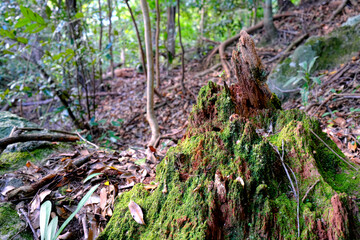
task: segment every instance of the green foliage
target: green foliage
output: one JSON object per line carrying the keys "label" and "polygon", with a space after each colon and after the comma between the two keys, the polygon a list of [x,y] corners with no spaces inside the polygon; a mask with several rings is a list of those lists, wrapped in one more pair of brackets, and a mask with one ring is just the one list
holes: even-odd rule
{"label": "green foliage", "polygon": [[298,65],[301,67],[298,71],[297,76],[295,76],[289,79],[284,85],[285,87],[291,84],[294,85],[298,84],[299,82],[303,82],[303,84],[300,91],[304,105],[306,105],[307,104],[310,91],[311,88],[316,84],[320,85],[321,81],[319,77],[311,76],[311,72],[316,60],[319,57],[314,57],[310,62],[310,63],[306,62],[302,62]]}
{"label": "green foliage", "polygon": [[92,187],[87,193],[80,201],[76,209],[66,220],[61,226],[57,232],[56,230],[58,226],[58,218],[57,216],[52,219],[50,223],[48,223],[50,218],[50,214],[52,209],[52,205],[50,201],[47,201],[42,204],[40,210],[40,230],[41,240],[56,240],[61,233],[68,224],[75,216],[81,209],[94,192],[99,186],[99,184],[97,185]]}

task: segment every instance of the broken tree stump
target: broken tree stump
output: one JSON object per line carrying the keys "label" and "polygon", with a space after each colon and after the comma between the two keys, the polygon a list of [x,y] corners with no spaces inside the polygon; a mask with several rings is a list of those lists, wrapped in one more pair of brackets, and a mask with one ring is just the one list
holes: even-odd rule
{"label": "broken tree stump", "polygon": [[[262,65],[255,51],[253,41],[245,32],[241,32],[238,47],[233,54],[237,83],[229,87],[210,82],[200,90],[197,103],[194,107],[189,118],[189,124],[186,134],[177,146],[169,150],[166,156],[158,166],[156,180],[159,185],[153,192],[148,192],[142,184],[135,185],[133,189],[120,195],[117,200],[113,216],[107,226],[97,239],[300,239],[360,239],[358,200],[360,196],[358,171],[343,162],[344,155],[330,139],[321,130],[318,121],[297,110],[281,111],[279,99],[267,89]],[[128,208],[131,199],[143,209],[145,225],[140,225],[133,219]]]}

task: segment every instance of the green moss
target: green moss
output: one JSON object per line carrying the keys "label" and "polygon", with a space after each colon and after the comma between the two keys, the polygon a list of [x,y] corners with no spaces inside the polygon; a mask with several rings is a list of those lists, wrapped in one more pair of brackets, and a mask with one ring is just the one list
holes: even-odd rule
{"label": "green moss", "polygon": [[12,206],[10,203],[0,203],[0,238],[1,240],[12,239],[32,239],[32,235],[26,231],[24,229],[26,224],[20,220],[20,219],[16,211]]}
{"label": "green moss", "polygon": [[[348,185],[339,188],[337,173],[350,171],[330,152],[325,149],[322,143],[315,138],[310,129],[319,135],[332,147],[331,141],[322,134],[318,122],[299,111],[280,111],[268,110],[260,111],[254,118],[246,120],[231,115],[231,101],[226,92],[210,82],[202,91],[190,118],[192,122],[187,130],[186,136],[177,147],[170,149],[166,156],[158,166],[156,180],[159,184],[158,188],[151,193],[147,192],[140,183],[130,191],[122,194],[118,197],[113,217],[98,239],[260,239],[297,239],[297,204],[294,195],[289,189],[290,182],[280,158],[273,147],[277,147],[280,153],[284,152],[284,161],[289,171],[293,171],[299,187],[299,195],[301,199],[308,192],[304,202],[300,201],[300,229],[302,239],[313,239],[317,237],[314,225],[317,219],[322,218],[333,207],[330,200],[337,190],[352,194],[352,188],[358,182],[350,180]],[[140,205],[144,213],[145,226],[137,224],[132,218],[127,207],[131,199]],[[272,129],[270,136],[257,134],[266,132]],[[320,154],[326,154],[328,158],[320,159]],[[292,182],[296,180],[291,173]]]}
{"label": "green moss", "polygon": [[27,161],[35,162],[39,162],[43,160],[50,155],[57,151],[59,151],[62,149],[68,149],[70,145],[66,144],[52,145],[48,144],[48,145],[36,149],[31,151],[8,152],[3,152],[0,156],[0,174],[2,174],[6,172],[14,170],[25,165]]}

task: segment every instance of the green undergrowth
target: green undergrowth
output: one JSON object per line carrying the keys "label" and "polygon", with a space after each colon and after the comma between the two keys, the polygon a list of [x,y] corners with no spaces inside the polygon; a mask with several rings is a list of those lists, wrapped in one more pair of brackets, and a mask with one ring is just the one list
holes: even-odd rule
{"label": "green undergrowth", "polygon": [[[354,195],[359,197],[357,190],[359,183],[358,177],[353,178],[357,173],[348,167],[311,133],[310,129],[343,158],[344,156],[336,146],[321,130],[317,121],[308,117],[299,110],[284,111],[273,109],[259,111],[252,119],[244,119],[236,115],[229,92],[212,82],[200,90],[198,101],[189,118],[189,127],[185,136],[178,146],[170,149],[166,156],[158,166],[156,180],[159,184],[156,190],[150,193],[145,190],[141,184],[136,185],[131,191],[123,193],[117,199],[113,217],[98,239],[297,239],[297,204],[280,157],[273,148],[277,147],[280,153],[284,152],[284,163],[291,175],[290,168],[294,173],[299,187],[300,205],[299,213],[301,239],[313,239],[318,237],[321,231],[348,239],[358,236],[356,230],[352,230],[357,216],[351,215],[351,208],[344,203]],[[343,230],[334,225],[332,199],[336,193],[342,193],[343,207],[348,213],[349,224]],[[130,200],[134,201],[142,208],[146,225],[140,225],[133,220],[128,207]],[[318,223],[318,219],[326,219],[323,228]]]}
{"label": "green undergrowth", "polygon": [[32,161],[30,162],[38,163],[42,161],[50,155],[65,149],[69,149],[70,144],[62,143],[56,145],[47,143],[39,147],[31,150],[26,151],[15,151],[13,152],[7,151],[0,154],[0,174],[10,171],[15,170],[25,165],[27,161]]}

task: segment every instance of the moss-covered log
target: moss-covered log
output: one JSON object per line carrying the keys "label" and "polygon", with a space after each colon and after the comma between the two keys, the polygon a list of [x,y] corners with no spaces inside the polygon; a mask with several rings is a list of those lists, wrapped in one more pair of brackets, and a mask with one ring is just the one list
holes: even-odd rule
{"label": "moss-covered log", "polygon": [[[117,200],[114,215],[98,239],[297,239],[299,234],[301,239],[360,239],[360,232],[358,204],[360,182],[358,172],[346,164],[339,157],[346,158],[337,147],[321,130],[317,121],[296,110],[282,111],[277,98],[268,91],[264,79],[263,68],[252,51],[253,43],[248,35],[242,33],[238,48],[233,54],[233,58],[239,83],[229,87],[217,85],[211,82],[202,88],[198,97],[198,101],[189,118],[189,125],[186,134],[177,147],[170,149],[165,158],[157,167],[157,176],[158,188],[150,193],[139,183],[130,191],[120,195]],[[146,225],[140,225],[133,220],[128,207],[130,200],[135,201],[143,210]]]}

